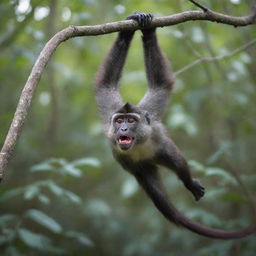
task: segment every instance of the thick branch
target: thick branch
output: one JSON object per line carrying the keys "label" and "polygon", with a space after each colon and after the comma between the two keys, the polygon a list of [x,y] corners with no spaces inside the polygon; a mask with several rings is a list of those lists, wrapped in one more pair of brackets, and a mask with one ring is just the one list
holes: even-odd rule
{"label": "thick branch", "polygon": [[[41,52],[35,64],[34,65],[26,83],[21,94],[19,102],[12,122],[0,154],[0,179],[2,179],[5,170],[14,150],[18,138],[20,134],[28,112],[35,89],[40,79],[44,69],[53,53],[61,43],[71,38],[81,36],[85,36],[98,35],[132,29],[136,30],[140,28],[135,21],[128,20],[126,21],[114,22],[100,25],[90,26],[70,26],[54,35],[47,43]],[[193,20],[205,20],[236,26],[246,26],[251,24],[255,24],[256,20],[256,7],[255,7],[252,14],[242,17],[238,17],[230,16],[208,10],[206,11],[188,11],[160,18],[155,18],[152,22],[151,27],[158,27],[169,26]]]}

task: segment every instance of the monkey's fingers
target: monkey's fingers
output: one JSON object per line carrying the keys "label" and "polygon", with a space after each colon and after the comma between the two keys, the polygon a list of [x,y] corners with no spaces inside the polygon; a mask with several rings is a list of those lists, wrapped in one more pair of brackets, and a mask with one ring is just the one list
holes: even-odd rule
{"label": "monkey's fingers", "polygon": [[146,25],[148,25],[152,22],[153,18],[153,15],[152,14],[148,14],[146,18]]}
{"label": "monkey's fingers", "polygon": [[144,13],[141,14],[141,19],[142,23],[141,21],[141,26],[144,27],[146,26],[147,18],[146,14]]}
{"label": "monkey's fingers", "polygon": [[149,25],[151,22],[153,18],[153,15],[148,13],[144,13],[136,12],[126,18],[126,20],[130,20],[131,19],[137,21],[138,23],[141,27],[145,27]]}

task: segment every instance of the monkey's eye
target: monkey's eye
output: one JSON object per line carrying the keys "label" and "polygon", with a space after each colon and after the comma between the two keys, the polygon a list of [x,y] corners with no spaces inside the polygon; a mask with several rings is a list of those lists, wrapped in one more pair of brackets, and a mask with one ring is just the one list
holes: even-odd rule
{"label": "monkey's eye", "polygon": [[137,121],[133,118],[129,118],[128,121],[128,123],[135,123]]}
{"label": "monkey's eye", "polygon": [[115,122],[119,124],[123,123],[123,119],[119,118],[118,119],[117,118]]}

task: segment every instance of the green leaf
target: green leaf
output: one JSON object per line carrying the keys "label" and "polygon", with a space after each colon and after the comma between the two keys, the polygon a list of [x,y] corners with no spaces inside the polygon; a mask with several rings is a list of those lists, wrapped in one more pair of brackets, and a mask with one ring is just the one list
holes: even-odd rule
{"label": "green leaf", "polygon": [[51,181],[48,181],[45,185],[50,189],[52,193],[58,196],[63,195],[64,191],[62,188],[55,183]]}
{"label": "green leaf", "polygon": [[68,163],[65,159],[61,158],[51,158],[49,159],[31,167],[30,171],[33,172],[49,172],[47,171],[59,172],[59,168],[67,165]]}
{"label": "green leaf", "polygon": [[39,192],[39,190],[38,186],[33,185],[29,185],[31,186],[27,186],[25,189],[25,192],[23,197],[24,197],[25,200],[30,200],[34,198]]}
{"label": "green leaf", "polygon": [[31,167],[30,171],[33,172],[39,172],[52,171],[54,170],[53,166],[50,165],[52,164],[45,162],[41,163],[40,163]]}
{"label": "green leaf", "polygon": [[69,165],[64,166],[61,171],[74,177],[81,177],[82,175],[82,174],[81,170],[77,168],[71,164],[67,164]]}
{"label": "green leaf", "polygon": [[46,159],[45,163],[49,163],[51,166],[57,168],[55,167],[60,167],[66,165],[67,163],[66,159],[62,158],[51,158],[47,160]]}
{"label": "green leaf", "polygon": [[67,237],[76,239],[79,243],[89,247],[93,247],[94,245],[94,244],[91,239],[90,239],[85,235],[83,233],[71,231],[66,232],[65,234]]}
{"label": "green leaf", "polygon": [[100,167],[101,165],[100,161],[98,159],[91,157],[86,157],[88,158],[84,158],[78,159],[72,162],[73,165],[76,166],[82,166],[80,165],[84,166],[85,165],[95,167]]}
{"label": "green leaf", "polygon": [[69,200],[75,203],[81,204],[82,202],[81,198],[72,192],[67,190],[65,190],[65,194]]}
{"label": "green leaf", "polygon": [[229,174],[229,173],[224,170],[220,168],[213,167],[209,167],[207,168],[206,169],[206,176],[219,176],[221,177],[221,181],[224,183],[229,183],[235,185],[237,185],[237,182],[234,177]]}
{"label": "green leaf", "polygon": [[55,233],[61,233],[62,229],[61,225],[55,221],[55,220],[44,213],[40,211],[35,209],[32,209],[27,211],[27,216],[29,217],[36,222],[41,225],[45,227],[49,230]]}
{"label": "green leaf", "polygon": [[51,249],[51,243],[50,239],[43,235],[34,233],[26,229],[20,228],[18,231],[19,238],[29,247],[45,251]]}
{"label": "green leaf", "polygon": [[39,194],[38,197],[39,201],[44,204],[47,205],[50,203],[50,198],[46,196],[43,194]]}

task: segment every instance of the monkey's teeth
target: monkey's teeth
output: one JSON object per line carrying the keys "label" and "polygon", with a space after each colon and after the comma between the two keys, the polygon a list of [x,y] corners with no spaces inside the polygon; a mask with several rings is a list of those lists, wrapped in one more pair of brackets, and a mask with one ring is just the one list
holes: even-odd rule
{"label": "monkey's teeth", "polygon": [[132,142],[132,138],[125,136],[121,136],[123,137],[120,137],[118,141],[120,145],[121,144],[130,144]]}

